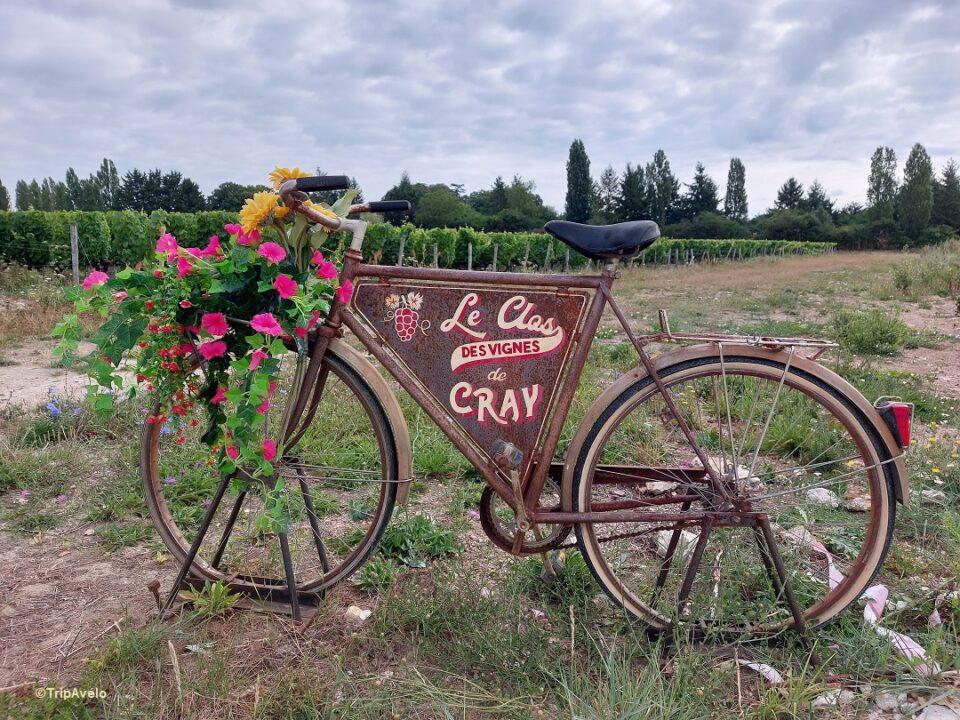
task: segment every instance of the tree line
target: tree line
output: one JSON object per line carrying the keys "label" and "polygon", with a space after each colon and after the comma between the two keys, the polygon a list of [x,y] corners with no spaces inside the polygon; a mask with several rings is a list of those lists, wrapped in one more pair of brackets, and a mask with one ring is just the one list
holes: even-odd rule
{"label": "tree line", "polygon": [[842,247],[861,248],[935,243],[960,232],[960,173],[952,158],[936,175],[927,150],[919,143],[913,146],[904,165],[902,179],[898,178],[896,154],[890,147],[879,147],[872,156],[867,185],[867,204],[849,203],[839,209],[817,179],[806,188],[796,177],[789,177],[778,190],[775,206],[749,220],[744,164],[738,157],[730,160],[724,194],[699,161],[691,182],[683,185],[674,174],[663,150],[657,150],[651,161],[642,166],[628,163],[621,173],[608,165],[596,181],[591,178],[589,157],[581,140],[575,140],[570,147],[567,164],[567,191],[565,199],[565,218],[577,222],[600,224],[645,219],[657,221],[668,237],[724,238],[750,236],[779,239],[836,242]]}
{"label": "tree line", "polygon": [[[873,153],[867,184],[867,204],[851,203],[838,208],[817,179],[806,187],[792,176],[780,186],[774,206],[750,219],[744,162],[731,158],[723,191],[701,162],[697,162],[690,183],[680,183],[663,149],[658,149],[648,163],[628,163],[619,171],[609,164],[594,180],[585,146],[579,138],[571,144],[566,167],[567,181],[563,218],[597,225],[650,218],[660,224],[665,236],[684,238],[732,238],[745,237],[832,242],[851,248],[912,245],[936,242],[960,231],[960,171],[952,159],[935,173],[928,152],[918,143],[912,147],[899,178],[895,150],[881,146]],[[121,210],[181,212],[238,211],[247,197],[268,187],[224,181],[206,197],[196,182],[175,171],[132,169],[120,176],[113,161],[105,158],[96,172],[83,179],[70,167],[62,180],[17,180],[13,199],[0,181],[0,209],[73,210]],[[537,229],[561,214],[543,202],[534,182],[515,174],[509,183],[499,175],[490,187],[467,193],[462,184],[428,184],[414,182],[405,171],[398,182],[385,193],[383,198],[409,200],[415,205],[413,215],[387,214],[386,219],[396,225],[409,221],[421,228],[466,227],[489,231],[511,232]],[[314,200],[331,202],[330,194],[317,194]]]}

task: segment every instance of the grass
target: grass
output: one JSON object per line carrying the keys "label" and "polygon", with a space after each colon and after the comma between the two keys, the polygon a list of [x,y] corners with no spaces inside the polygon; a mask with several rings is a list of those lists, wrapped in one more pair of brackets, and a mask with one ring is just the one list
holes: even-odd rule
{"label": "grass", "polygon": [[[357,575],[321,600],[318,619],[302,633],[275,617],[227,610],[226,595],[200,590],[195,605],[207,603],[204,615],[157,624],[125,623],[85,651],[91,658],[62,672],[57,685],[105,688],[108,699],[86,703],[0,696],[0,717],[181,718],[231,717],[274,718],[671,718],[736,717],[773,719],[809,716],[812,700],[837,684],[829,676],[846,676],[855,695],[851,705],[817,713],[817,717],[865,716],[879,691],[933,697],[940,691],[891,649],[890,642],[863,626],[860,603],[815,635],[825,666],[811,669],[799,644],[723,646],[672,638],[652,640],[602,596],[580,554],[566,548],[558,580],[545,582],[539,557],[512,559],[487,545],[466,511],[476,508],[483,488],[463,458],[402,394],[415,451],[417,481],[408,511],[397,510],[378,551]],[[677,283],[681,270],[626,271],[617,293],[636,328],[653,326],[657,305],[669,307],[673,330],[723,329],[762,335],[824,335],[842,338],[843,353],[828,363],[869,397],[896,394],[915,404],[915,444],[908,457],[914,494],[939,489],[948,499],[942,507],[916,502],[899,510],[895,540],[880,578],[892,591],[882,625],[910,635],[944,668],[960,668],[960,601],[937,599],[960,584],[960,472],[957,403],[929,392],[927,378],[891,369],[886,359],[913,345],[942,341],[902,322],[902,305],[951,294],[951,267],[960,249],[948,248],[907,256],[835,257],[835,269],[818,260],[758,261],[753,267],[692,268],[690,283]],[[145,549],[151,558],[159,546],[145,510],[137,472],[136,408],[128,407],[104,421],[59,401],[59,419],[45,407],[3,416],[0,426],[0,519],[14,544],[88,525],[95,531],[84,552],[100,562],[122,557],[121,548]],[[0,317],[0,346],[45,334],[63,308],[55,280],[0,271],[0,294],[22,297],[32,310]],[[561,444],[562,452],[586,408],[617,375],[637,366],[633,350],[615,324],[606,322],[593,348]],[[340,504],[332,493],[314,493],[318,513],[366,518],[374,499],[360,494]],[[755,673],[734,663],[735,657],[766,662],[784,673],[785,683],[772,688]],[[349,625],[341,615],[351,603],[374,611],[363,625]],[[782,271],[816,262],[817,272],[792,278]],[[128,571],[139,587],[155,566],[137,559],[149,569]],[[938,628],[926,622],[935,608],[943,620]],[[131,602],[153,603],[142,588]],[[790,427],[772,430],[787,445]],[[657,437],[646,437],[645,448],[655,452]],[[909,268],[909,282],[896,279],[902,267]]]}

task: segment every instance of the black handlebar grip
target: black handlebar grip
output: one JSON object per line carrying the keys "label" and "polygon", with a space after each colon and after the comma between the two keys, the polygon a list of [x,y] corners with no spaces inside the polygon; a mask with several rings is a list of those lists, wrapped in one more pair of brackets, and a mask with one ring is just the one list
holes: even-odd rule
{"label": "black handlebar grip", "polygon": [[371,212],[389,212],[393,211],[410,212],[412,209],[412,205],[409,201],[403,200],[397,201],[376,201],[368,203],[369,208]]}
{"label": "black handlebar grip", "polygon": [[323,175],[325,176],[304,177],[296,179],[296,189],[300,191],[307,192],[330,190],[342,190],[350,187],[350,180],[347,176],[335,175]]}

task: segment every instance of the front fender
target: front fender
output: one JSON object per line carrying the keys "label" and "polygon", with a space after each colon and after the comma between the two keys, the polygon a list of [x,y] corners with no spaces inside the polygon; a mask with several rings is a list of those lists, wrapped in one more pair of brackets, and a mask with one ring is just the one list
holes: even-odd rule
{"label": "front fender", "polygon": [[[840,391],[862,414],[881,439],[893,464],[895,498],[905,506],[909,498],[909,479],[907,474],[904,453],[899,446],[890,429],[873,406],[851,384],[829,369],[813,361],[795,354],[791,361],[791,367],[806,372],[817,380]],[[647,376],[646,368],[637,367],[619,378],[615,383],[606,389],[587,411],[568,447],[565,458],[561,490],[563,511],[572,511],[572,484],[576,464],[590,430],[611,402],[636,382]],[[654,367],[659,371],[677,363],[713,356],[720,358],[716,344],[709,344],[681,347],[653,358]],[[786,363],[790,352],[749,345],[724,345],[724,354],[746,356]]]}

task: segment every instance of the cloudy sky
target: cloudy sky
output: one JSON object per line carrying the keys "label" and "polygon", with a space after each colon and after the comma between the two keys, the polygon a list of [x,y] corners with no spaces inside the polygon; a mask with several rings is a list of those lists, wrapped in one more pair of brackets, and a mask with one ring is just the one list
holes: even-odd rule
{"label": "cloudy sky", "polygon": [[469,191],[489,186],[497,174],[533,179],[546,202],[562,210],[568,147],[577,136],[585,142],[595,178],[607,164],[645,163],[662,147],[680,179],[688,182],[699,159],[723,188],[730,156],[745,161],[751,215],[771,205],[778,185],[793,174],[806,184],[817,178],[839,202],[863,201],[870,154],[877,145],[891,145],[902,163],[913,143],[922,142],[938,167],[951,156],[960,159],[960,3],[898,0],[703,1],[592,0],[588,2],[424,0],[284,3],[169,0],[0,0],[0,178],[11,191],[17,178],[62,177],[68,165],[86,176],[106,157],[114,159],[121,173],[133,167],[181,170],[209,192],[222,181],[262,182],[274,164],[318,167],[355,176],[370,200],[387,190],[406,169],[415,181],[463,183]]}

